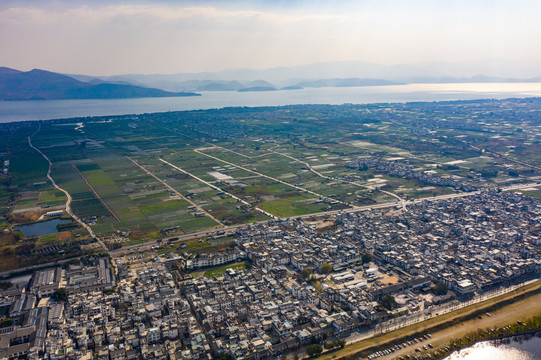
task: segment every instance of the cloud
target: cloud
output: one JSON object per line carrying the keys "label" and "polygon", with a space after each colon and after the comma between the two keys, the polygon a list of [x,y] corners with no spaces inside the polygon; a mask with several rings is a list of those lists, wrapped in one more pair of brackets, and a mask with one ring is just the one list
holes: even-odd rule
{"label": "cloud", "polygon": [[536,18],[541,6],[526,0],[515,3],[496,1],[468,2],[464,1],[438,2],[423,0],[401,1],[368,0],[364,1],[348,1],[242,2],[238,1],[202,2],[124,2],[111,5],[103,0],[89,5],[63,1],[27,2],[10,2],[0,6],[0,55],[0,64],[22,68],[40,67],[58,71],[103,74],[134,72],[144,73],[217,70],[234,67],[258,68],[337,60],[359,60],[386,63],[404,63],[424,61],[464,61],[492,57],[541,58],[541,51],[534,45],[541,40],[541,26]]}

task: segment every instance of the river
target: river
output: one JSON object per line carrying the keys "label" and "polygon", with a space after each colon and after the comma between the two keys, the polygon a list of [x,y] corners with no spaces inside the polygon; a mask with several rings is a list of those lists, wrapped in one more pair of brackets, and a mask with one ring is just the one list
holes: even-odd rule
{"label": "river", "polygon": [[444,360],[537,360],[541,359],[541,338],[531,336],[529,337],[521,337],[517,340],[508,339],[496,344],[490,341],[478,343],[469,348],[455,352]]}
{"label": "river", "polygon": [[201,92],[202,96],[192,97],[150,98],[97,100],[45,100],[23,101],[0,101],[0,123],[30,120],[41,120],[77,117],[132,114],[173,111],[219,108],[237,106],[276,106],[298,104],[337,104],[352,103],[356,104],[401,102],[458,100],[520,98],[541,96],[541,83],[461,83],[459,84],[412,84],[408,85],[331,88],[309,88],[297,90],[262,92]]}

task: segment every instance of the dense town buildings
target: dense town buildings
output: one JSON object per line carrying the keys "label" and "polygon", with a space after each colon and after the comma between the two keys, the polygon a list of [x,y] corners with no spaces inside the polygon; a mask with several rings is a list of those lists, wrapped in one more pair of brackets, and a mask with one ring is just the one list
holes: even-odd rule
{"label": "dense town buildings", "polygon": [[[313,341],[341,339],[392,319],[399,321],[409,315],[437,308],[442,303],[453,301],[457,304],[473,296],[538,277],[541,271],[541,200],[514,192],[483,191],[471,196],[409,204],[406,209],[383,209],[340,213],[332,217],[307,219],[294,218],[239,227],[230,249],[213,254],[193,253],[181,246],[177,252],[138,260],[127,254],[113,260],[114,268],[107,257],[87,259],[81,263],[37,271],[33,275],[28,287],[0,292],[0,307],[14,323],[0,329],[0,358],[8,359],[23,356],[34,359],[209,359],[222,352],[238,359],[260,359],[294,351]],[[245,261],[246,269],[226,268],[221,276],[200,276],[207,268]],[[437,295],[432,289],[435,284],[444,284],[449,290]],[[394,299],[390,307],[384,302],[390,295]],[[59,289],[66,289],[65,298],[58,295]],[[198,275],[188,276],[195,270]]]}

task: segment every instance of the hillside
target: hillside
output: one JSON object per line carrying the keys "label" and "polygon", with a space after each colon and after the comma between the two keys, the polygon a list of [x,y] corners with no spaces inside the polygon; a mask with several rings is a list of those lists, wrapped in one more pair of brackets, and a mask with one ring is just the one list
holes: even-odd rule
{"label": "hillside", "polygon": [[159,97],[197,96],[200,94],[185,92],[171,92],[158,89],[123,84],[101,83],[97,84],[84,82],[80,81],[68,76],[52,72],[36,69],[26,72],[19,71],[14,69],[0,67],[0,100],[41,100],[64,99],[105,99],[126,98]]}

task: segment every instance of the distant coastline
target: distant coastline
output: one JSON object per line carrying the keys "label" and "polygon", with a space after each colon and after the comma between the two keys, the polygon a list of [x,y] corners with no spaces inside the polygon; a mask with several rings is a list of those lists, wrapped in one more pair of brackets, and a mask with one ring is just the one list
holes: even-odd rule
{"label": "distant coastline", "polygon": [[201,92],[202,96],[116,99],[0,101],[0,123],[36,120],[60,119],[94,116],[123,115],[174,111],[214,109],[228,107],[248,107],[314,104],[325,104],[338,105],[346,103],[356,104],[422,102],[466,100],[489,99],[522,98],[537,97],[541,96],[541,83],[502,83],[494,84],[480,83],[474,84],[466,83],[454,84],[422,84],[350,87],[331,87],[292,89],[281,91],[262,91],[245,92],[229,91],[209,91]]}

